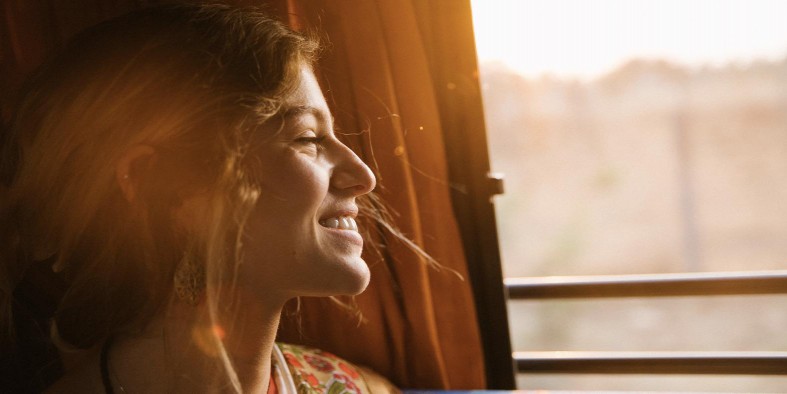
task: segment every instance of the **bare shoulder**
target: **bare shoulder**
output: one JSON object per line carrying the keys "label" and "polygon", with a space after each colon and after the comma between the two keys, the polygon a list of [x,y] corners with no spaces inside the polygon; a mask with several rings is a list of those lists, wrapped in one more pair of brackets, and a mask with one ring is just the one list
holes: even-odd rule
{"label": "bare shoulder", "polygon": [[102,384],[99,364],[97,355],[90,355],[72,367],[68,369],[64,375],[44,392],[48,394],[92,393],[104,393],[104,388]]}

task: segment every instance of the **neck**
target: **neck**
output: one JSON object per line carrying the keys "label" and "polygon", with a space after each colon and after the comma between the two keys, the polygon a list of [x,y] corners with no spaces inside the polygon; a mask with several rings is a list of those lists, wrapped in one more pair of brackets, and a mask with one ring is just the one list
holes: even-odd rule
{"label": "neck", "polygon": [[156,392],[173,391],[193,392],[214,391],[234,391],[231,381],[223,365],[221,347],[214,344],[216,336],[220,339],[227,357],[231,363],[243,392],[265,392],[269,383],[271,367],[270,362],[283,302],[271,303],[249,300],[241,300],[238,308],[240,312],[231,316],[218,312],[213,320],[205,303],[195,306],[174,302],[170,308],[152,321],[142,333],[117,337],[110,353],[110,365],[114,379],[129,392]]}

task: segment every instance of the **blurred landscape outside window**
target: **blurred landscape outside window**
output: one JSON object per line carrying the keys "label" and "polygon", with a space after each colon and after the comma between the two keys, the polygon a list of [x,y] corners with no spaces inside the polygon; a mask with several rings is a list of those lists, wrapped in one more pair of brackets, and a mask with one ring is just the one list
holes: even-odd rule
{"label": "blurred landscape outside window", "polygon": [[[787,270],[787,2],[755,0],[472,0],[492,170],[506,174],[506,193],[495,200],[505,276],[600,275],[765,270]],[[787,296],[724,296],[574,301],[511,301],[509,307],[513,347],[520,351],[787,351]],[[787,392],[787,376],[666,376],[520,375],[517,382],[522,389],[681,390],[741,392]]]}

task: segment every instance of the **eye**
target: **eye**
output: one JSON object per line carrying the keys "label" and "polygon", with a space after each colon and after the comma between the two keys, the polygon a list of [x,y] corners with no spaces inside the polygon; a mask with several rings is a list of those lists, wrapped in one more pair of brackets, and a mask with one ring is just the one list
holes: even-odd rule
{"label": "eye", "polygon": [[317,135],[314,131],[310,130],[298,137],[294,139],[295,143],[307,149],[312,150],[310,149],[318,150],[321,148],[323,143],[325,139],[325,135]]}
{"label": "eye", "polygon": [[325,140],[325,136],[308,136],[304,137],[300,137],[294,140],[297,142],[303,144],[308,144],[319,145]]}

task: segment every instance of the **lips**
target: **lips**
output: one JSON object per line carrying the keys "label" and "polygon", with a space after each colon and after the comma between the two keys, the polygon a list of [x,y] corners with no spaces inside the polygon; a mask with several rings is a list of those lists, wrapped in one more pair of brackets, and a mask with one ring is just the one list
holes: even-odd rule
{"label": "lips", "polygon": [[319,224],[324,227],[333,229],[348,230],[357,232],[358,228],[357,224],[355,220],[352,216],[338,216],[319,220]]}

